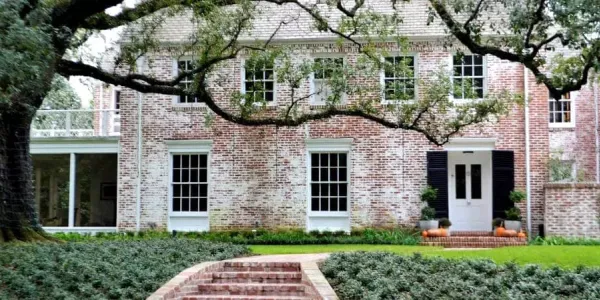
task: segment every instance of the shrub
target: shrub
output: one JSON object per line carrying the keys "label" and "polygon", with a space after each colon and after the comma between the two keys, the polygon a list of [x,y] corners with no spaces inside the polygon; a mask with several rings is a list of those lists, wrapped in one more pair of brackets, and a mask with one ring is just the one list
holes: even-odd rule
{"label": "shrub", "polygon": [[525,198],[526,200],[526,195],[523,191],[517,190],[512,190],[509,195],[509,199],[514,203],[521,203]]}
{"label": "shrub", "polygon": [[535,264],[522,267],[513,264],[498,265],[490,260],[446,259],[437,257],[425,258],[417,254],[413,256],[403,256],[379,252],[334,253],[320,267],[341,300],[414,299],[600,299],[600,269],[580,267],[572,271],[557,268],[543,269]]}
{"label": "shrub", "polygon": [[452,225],[451,221],[447,218],[442,218],[440,219],[439,220],[439,226],[442,228],[447,228],[451,226]]}
{"label": "shrub", "polygon": [[435,204],[433,203],[437,198],[437,189],[434,188],[430,186],[426,186],[421,192],[421,201],[426,202],[428,206],[432,206]]}
{"label": "shrub", "polygon": [[521,221],[521,212],[519,208],[517,207],[513,207],[506,211],[506,220],[513,221]]}
{"label": "shrub", "polygon": [[113,241],[99,240],[86,243],[42,244],[17,244],[0,246],[0,299],[145,299],[163,284],[185,269],[201,262],[226,259],[250,253],[248,249],[242,246],[187,239],[168,239]]}
{"label": "shrub", "polygon": [[421,213],[421,220],[427,221],[430,220],[434,220],[435,218],[435,214],[436,212],[434,208],[427,206],[426,206],[422,208]]}
{"label": "shrub", "polygon": [[[312,231],[308,233],[300,229],[291,229],[270,231],[264,230],[219,231],[203,232],[177,232],[175,236],[190,239],[201,239],[216,242],[223,242],[247,245],[289,245],[312,244],[385,244],[408,245],[417,245],[420,241],[419,231],[415,229],[399,227],[390,229],[382,229],[370,228],[353,230],[349,235],[342,231],[333,232],[323,231]],[[147,231],[143,234],[134,235],[121,233],[108,233],[101,236],[81,235],[74,233],[65,233],[55,234],[58,238],[69,241],[108,240],[135,240],[158,239],[170,239],[173,234],[166,232]]]}

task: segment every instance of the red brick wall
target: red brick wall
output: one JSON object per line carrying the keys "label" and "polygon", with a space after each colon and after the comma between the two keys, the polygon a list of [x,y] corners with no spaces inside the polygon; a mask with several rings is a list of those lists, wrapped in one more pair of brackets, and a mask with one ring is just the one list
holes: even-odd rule
{"label": "red brick wall", "polygon": [[[426,151],[434,148],[420,134],[409,131],[389,129],[363,119],[352,117],[336,117],[329,120],[314,122],[293,128],[259,127],[244,127],[226,122],[218,117],[209,128],[204,123],[206,111],[198,107],[184,109],[173,105],[171,96],[145,95],[143,103],[142,203],[141,224],[146,229],[152,222],[163,228],[167,225],[168,203],[168,153],[164,140],[187,139],[205,139],[213,141],[209,194],[211,229],[248,228],[258,221],[266,227],[304,227],[306,222],[307,186],[305,138],[353,138],[351,154],[351,227],[397,224],[414,225],[420,215],[419,191],[426,185]],[[121,144],[119,182],[119,208],[118,227],[126,229],[135,226],[135,191],[137,176],[137,107],[135,93],[124,89],[122,104]],[[531,109],[531,136],[533,227],[542,222],[544,199],[543,186],[548,176],[546,165],[548,154],[547,90],[537,86],[533,77],[530,81]],[[476,126],[463,133],[464,137],[497,137],[496,148],[515,151],[516,183],[519,188],[525,189],[524,115],[522,107],[515,106],[510,115],[498,123]],[[492,90],[507,88],[519,93],[523,93],[523,69],[520,65],[489,57],[487,61],[488,88]],[[412,50],[419,53],[418,71],[421,78],[440,66],[450,62],[450,53],[439,44],[416,43]],[[220,87],[211,89],[219,101],[227,103],[231,92],[240,88],[240,61],[230,61],[221,68]],[[164,79],[172,77],[172,58],[165,53],[151,59],[150,69]],[[334,45],[298,45],[297,57],[308,57],[312,53],[339,51]],[[355,79],[357,84],[379,85],[379,76]],[[348,62],[353,63],[357,57],[353,49],[343,48]],[[278,87],[278,100],[289,98],[289,89]],[[307,81],[302,87],[308,91],[309,86]]]}
{"label": "red brick wall", "polygon": [[590,183],[552,183],[545,186],[545,201],[546,205],[545,210],[544,220],[546,235],[551,236],[583,237],[600,238],[600,184]]}

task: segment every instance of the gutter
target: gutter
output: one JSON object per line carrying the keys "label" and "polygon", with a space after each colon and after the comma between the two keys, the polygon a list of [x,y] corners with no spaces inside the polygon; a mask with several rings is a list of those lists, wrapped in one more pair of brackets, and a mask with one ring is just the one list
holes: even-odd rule
{"label": "gutter", "polygon": [[593,78],[594,107],[595,109],[595,129],[594,133],[595,137],[596,167],[596,182],[600,184],[600,148],[599,125],[599,114],[598,109],[599,101],[599,97],[598,78],[596,73]]}
{"label": "gutter", "polygon": [[[138,115],[137,138],[138,142],[137,165],[137,175],[136,198],[136,232],[140,232],[141,206],[141,186],[142,182],[141,178],[142,170],[142,146],[143,142],[142,127],[142,106],[143,94],[140,92],[138,92],[137,115]],[[137,67],[140,74],[143,74],[144,61],[145,61],[143,56],[138,59],[137,63]]]}
{"label": "gutter", "polygon": [[524,71],[524,86],[525,114],[525,151],[526,173],[526,191],[527,231],[530,235],[532,231],[531,216],[531,177],[530,154],[530,128],[529,105],[529,72],[527,68],[523,65]]}

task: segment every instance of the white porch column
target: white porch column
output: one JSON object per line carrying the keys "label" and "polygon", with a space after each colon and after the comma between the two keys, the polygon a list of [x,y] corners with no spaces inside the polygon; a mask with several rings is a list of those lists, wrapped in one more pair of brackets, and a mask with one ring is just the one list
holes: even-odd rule
{"label": "white porch column", "polygon": [[76,153],[70,153],[70,166],[69,189],[69,195],[68,218],[68,227],[74,227],[75,223],[75,193],[76,181],[75,183],[76,177]]}

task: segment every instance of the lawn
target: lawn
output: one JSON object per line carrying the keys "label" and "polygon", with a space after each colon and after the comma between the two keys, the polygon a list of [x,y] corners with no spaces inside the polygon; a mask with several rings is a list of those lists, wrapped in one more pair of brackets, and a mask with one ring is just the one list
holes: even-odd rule
{"label": "lawn", "polygon": [[515,262],[519,264],[538,264],[547,267],[556,265],[567,268],[573,268],[580,265],[591,266],[600,266],[600,247],[594,246],[534,246],[512,247],[501,248],[485,250],[457,250],[447,251],[440,247],[407,246],[397,245],[276,245],[254,245],[249,247],[253,253],[262,255],[283,254],[317,253],[332,252],[363,251],[384,251],[404,255],[419,252],[426,256],[441,256],[447,258],[488,258],[498,263]]}

